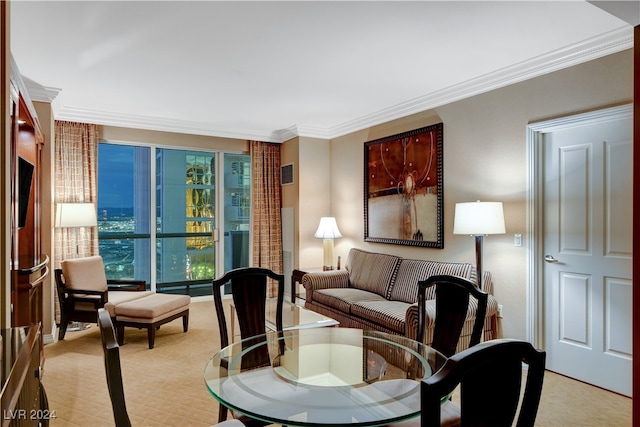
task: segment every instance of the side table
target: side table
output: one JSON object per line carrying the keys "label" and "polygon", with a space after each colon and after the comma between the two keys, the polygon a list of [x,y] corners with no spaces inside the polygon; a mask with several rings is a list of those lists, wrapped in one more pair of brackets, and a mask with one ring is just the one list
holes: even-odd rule
{"label": "side table", "polygon": [[296,304],[296,298],[306,299],[300,296],[297,296],[297,290],[298,284],[301,284],[302,279],[305,274],[313,272],[320,272],[324,271],[322,267],[312,267],[310,268],[298,269],[294,269],[292,273],[291,284],[291,299],[292,303]]}

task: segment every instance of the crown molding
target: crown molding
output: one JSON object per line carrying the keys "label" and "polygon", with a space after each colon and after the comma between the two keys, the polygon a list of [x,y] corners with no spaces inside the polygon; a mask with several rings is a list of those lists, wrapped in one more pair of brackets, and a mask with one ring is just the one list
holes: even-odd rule
{"label": "crown molding", "polygon": [[274,138],[273,133],[250,130],[243,130],[223,129],[208,123],[195,122],[154,117],[79,109],[66,107],[62,107],[55,118],[59,120],[64,120],[110,126],[188,134],[247,140],[258,140],[266,142],[282,142]]}
{"label": "crown molding", "polygon": [[628,49],[633,48],[633,27],[625,26],[610,32],[529,60],[435,92],[415,99],[334,127],[328,130],[330,139],[338,137],[389,121],[431,109],[463,99],[566,68]]}
{"label": "crown molding", "polygon": [[223,129],[214,124],[184,121],[138,115],[133,115],[78,109],[62,105],[60,89],[43,87],[33,84],[27,86],[32,99],[45,102],[57,102],[53,110],[55,119],[122,127],[249,140],[280,143],[299,136],[323,139],[332,139],[403,117],[418,113],[493,90],[628,49],[633,48],[633,27],[626,25],[616,30],[520,63],[414,99],[332,127],[324,128],[302,125],[293,125],[287,128],[270,131],[259,131],[244,129]]}

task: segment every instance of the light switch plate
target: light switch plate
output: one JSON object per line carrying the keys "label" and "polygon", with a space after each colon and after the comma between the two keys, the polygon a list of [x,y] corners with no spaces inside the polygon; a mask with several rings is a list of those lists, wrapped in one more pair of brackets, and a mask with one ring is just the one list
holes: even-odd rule
{"label": "light switch plate", "polygon": [[522,234],[514,234],[514,246],[518,247],[522,247]]}

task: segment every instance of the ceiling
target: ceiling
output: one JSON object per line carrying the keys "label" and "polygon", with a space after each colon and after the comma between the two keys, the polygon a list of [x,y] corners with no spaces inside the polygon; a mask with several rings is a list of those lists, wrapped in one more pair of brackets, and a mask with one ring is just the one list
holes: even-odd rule
{"label": "ceiling", "polygon": [[638,2],[526,1],[407,1],[318,1],[231,1],[103,1],[13,1],[11,5],[11,51],[33,100],[51,101],[56,119],[136,128],[278,142],[297,136],[332,138],[633,47],[633,23]]}

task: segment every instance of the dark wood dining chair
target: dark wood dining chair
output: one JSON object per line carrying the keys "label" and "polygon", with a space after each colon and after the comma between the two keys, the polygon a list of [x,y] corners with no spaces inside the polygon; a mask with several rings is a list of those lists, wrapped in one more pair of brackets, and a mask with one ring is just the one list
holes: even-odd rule
{"label": "dark wood dining chair", "polygon": [[103,308],[99,308],[97,316],[97,322],[100,330],[103,350],[106,376],[107,383],[113,411],[116,427],[130,427],[131,423],[127,411],[124,393],[119,352],[119,347],[111,318],[107,310]]}
{"label": "dark wood dining chair", "polygon": [[[242,358],[241,369],[251,369],[263,366],[267,366],[271,363],[267,346],[255,345],[266,339],[266,304],[269,297],[268,279],[272,279],[277,283],[276,294],[276,330],[281,333],[283,329],[282,319],[284,294],[284,276],[276,273],[269,269],[256,267],[246,267],[228,271],[221,277],[212,281],[214,302],[220,331],[220,343],[222,349],[230,344],[228,325],[223,304],[222,293],[222,288],[228,285],[234,305],[240,331],[240,337],[243,341],[243,350],[250,347],[255,346],[253,350]],[[246,425],[264,425],[267,423],[261,423],[233,414]],[[219,410],[219,423],[227,418],[227,408],[221,404]],[[253,336],[255,340],[245,340]]]}
{"label": "dark wood dining chair", "polygon": [[[113,410],[115,423],[116,427],[130,427],[131,425],[126,406],[120,360],[119,347],[111,318],[107,310],[103,308],[99,308],[97,316],[97,322],[100,330],[103,349],[104,353],[105,369],[108,388]],[[239,420],[229,420],[215,425],[221,427],[244,427],[245,425]]]}
{"label": "dark wood dining chair", "polygon": [[[505,339],[498,339],[481,343],[452,356],[436,374],[424,380],[421,385],[421,427],[441,427],[441,410],[442,400],[447,398],[460,384],[460,426],[482,426],[503,427],[512,426],[517,414],[516,427],[533,427],[537,414],[543,385],[546,357],[546,353],[533,347],[530,343],[525,341]],[[526,383],[522,394],[523,362],[529,366],[526,372]]]}
{"label": "dark wood dining chair", "polygon": [[445,275],[435,275],[423,281],[419,281],[417,339],[423,341],[426,327],[426,292],[429,287],[436,286],[436,297],[435,301],[436,309],[434,332],[431,346],[448,357],[455,354],[464,324],[468,313],[470,297],[473,296],[477,302],[477,310],[469,345],[471,347],[481,342],[487,308],[488,294],[480,290],[470,281],[457,276]]}

